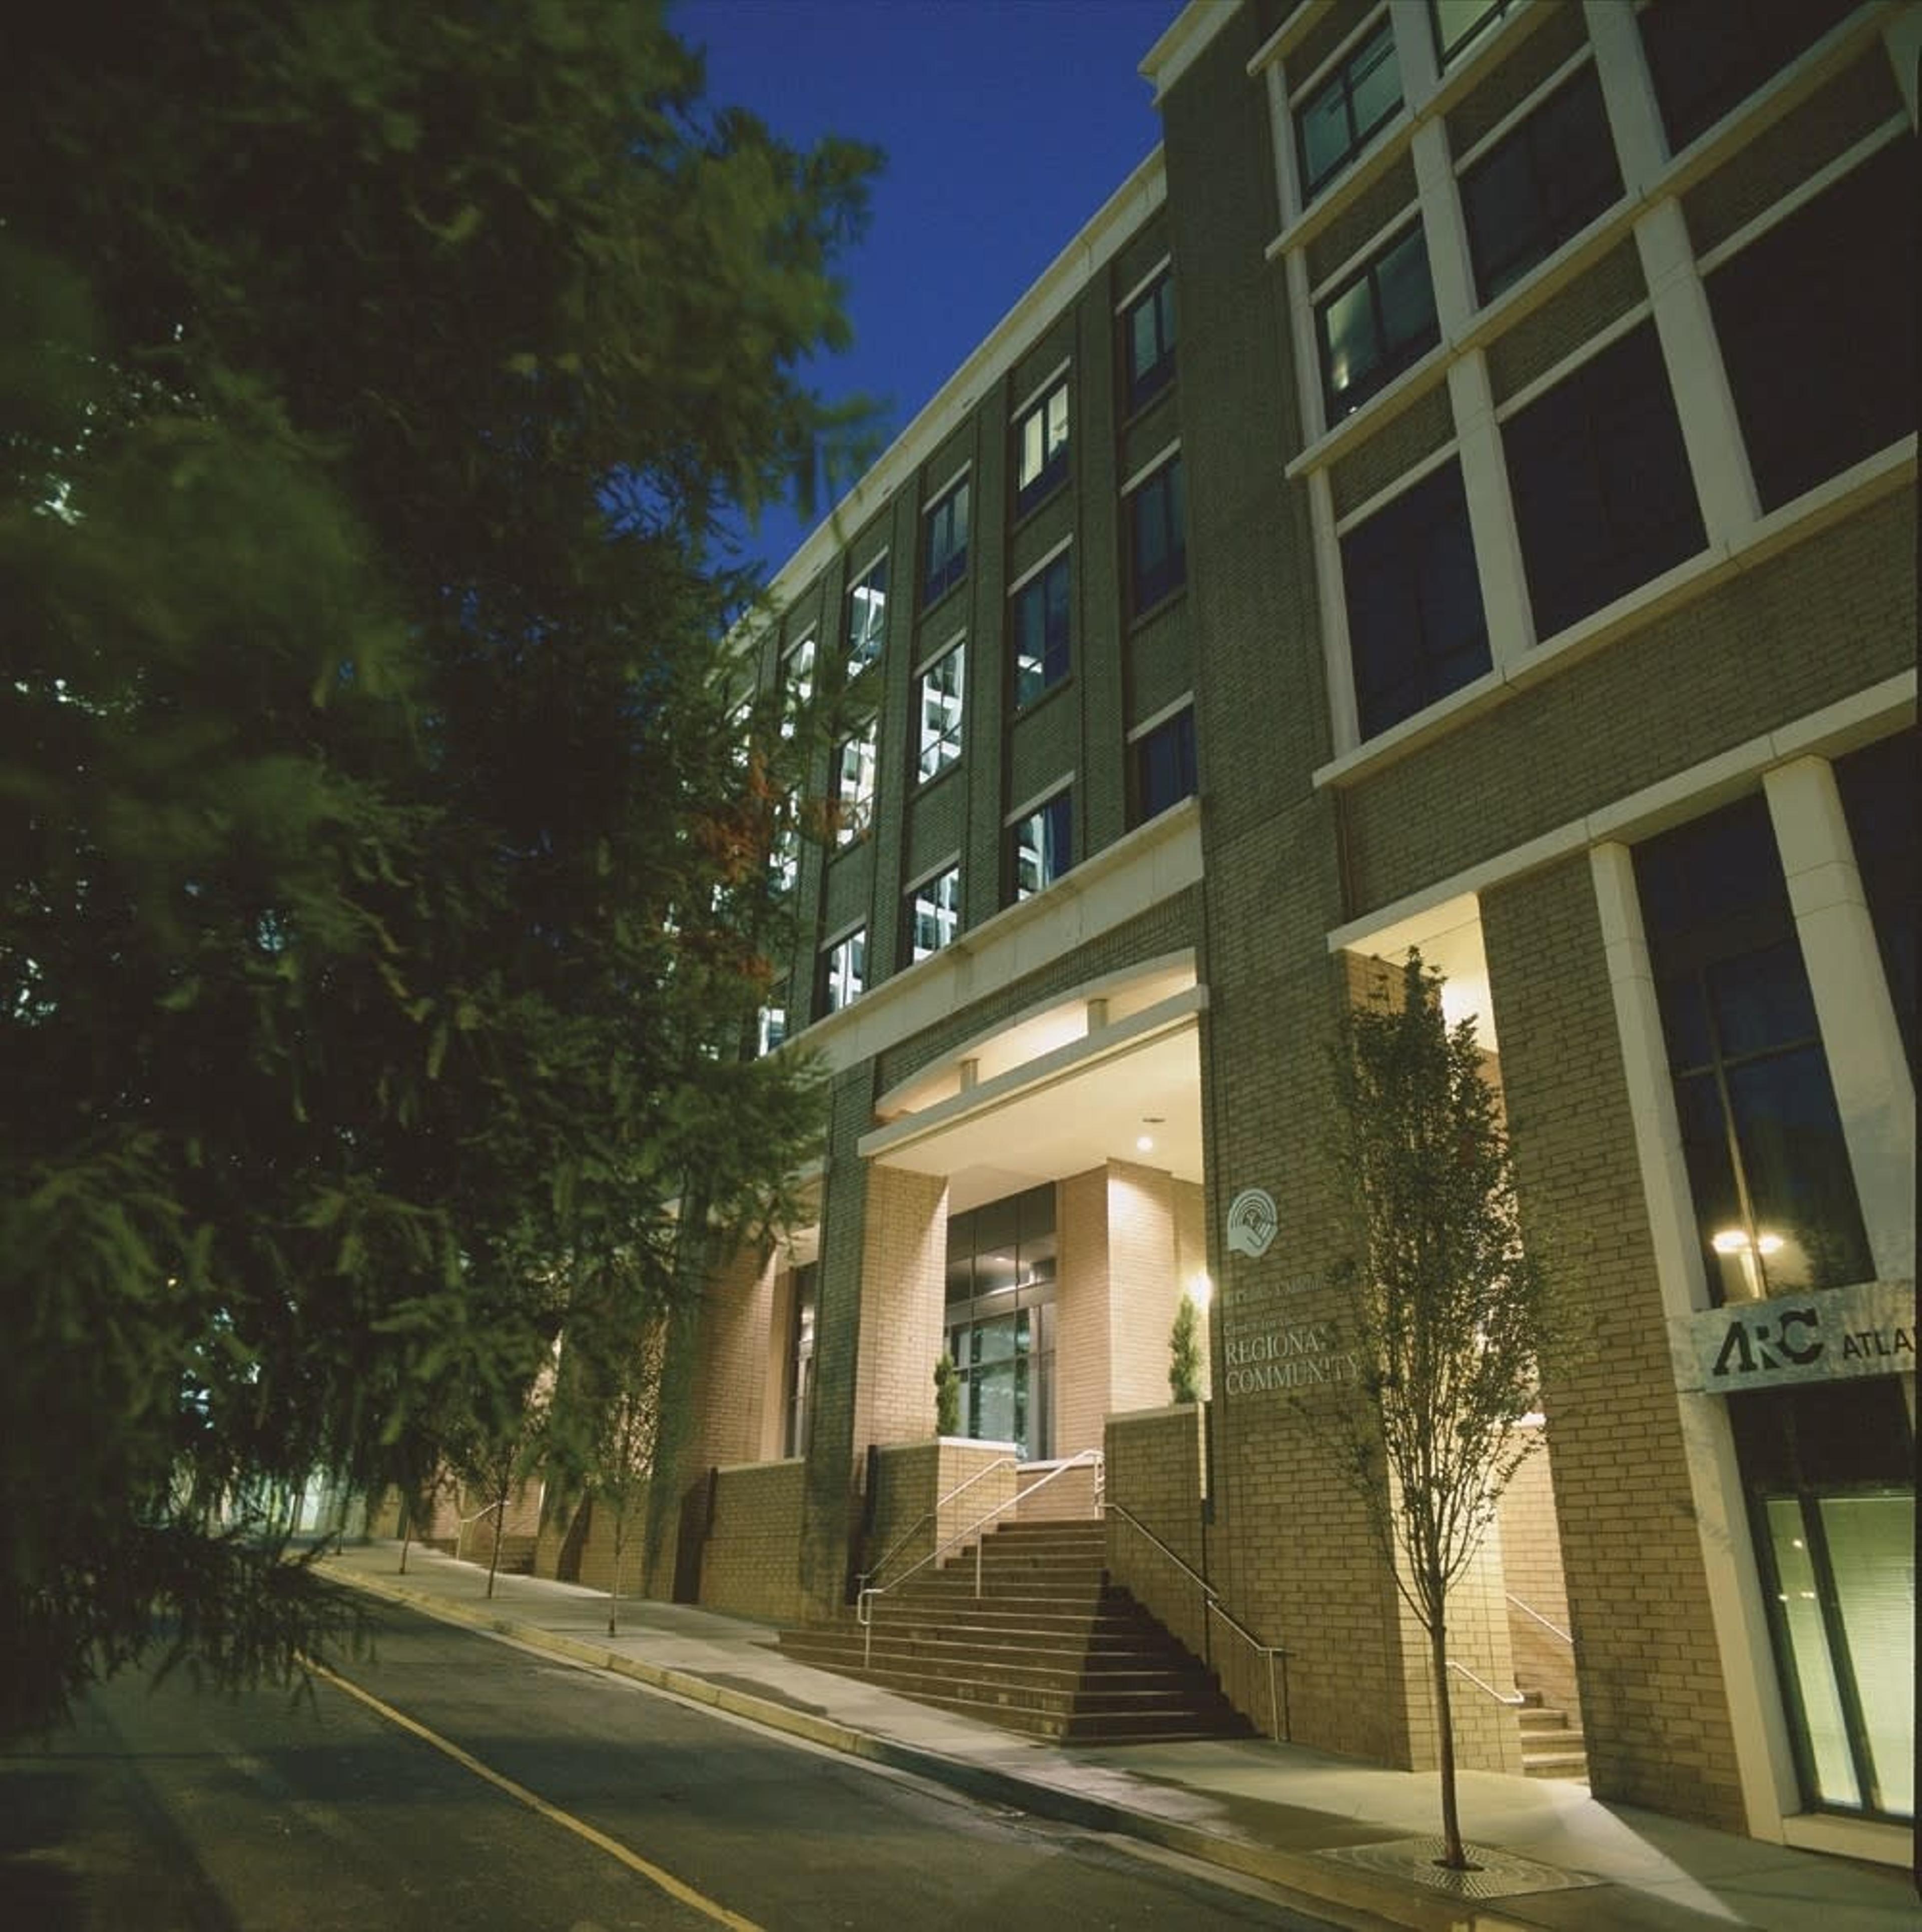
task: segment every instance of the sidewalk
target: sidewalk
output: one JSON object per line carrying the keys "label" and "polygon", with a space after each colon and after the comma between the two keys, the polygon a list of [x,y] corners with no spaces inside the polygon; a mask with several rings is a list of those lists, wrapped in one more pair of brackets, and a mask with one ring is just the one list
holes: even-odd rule
{"label": "sidewalk", "polygon": [[1033,1814],[1148,1842],[1287,1888],[1309,1908],[1355,1926],[1384,1924],[1421,1931],[1687,1932],[1746,1926],[1778,1932],[1911,1932],[1922,1918],[1909,1874],[1755,1841],[1592,1799],[1582,1784],[1464,1772],[1459,1782],[1465,1835],[1488,1868],[1454,1894],[1411,1876],[1433,1854],[1405,1845],[1438,1832],[1435,1778],[1371,1768],[1308,1748],[1263,1741],[1066,1748],[1006,1732],[783,1658],[769,1626],[682,1606],[624,1599],[619,1636],[607,1639],[604,1594],[545,1580],[505,1576],[488,1602],[481,1568],[413,1546],[400,1576],[397,1543],[355,1545],[323,1562],[325,1573],[358,1589],[627,1676],[808,1741]]}

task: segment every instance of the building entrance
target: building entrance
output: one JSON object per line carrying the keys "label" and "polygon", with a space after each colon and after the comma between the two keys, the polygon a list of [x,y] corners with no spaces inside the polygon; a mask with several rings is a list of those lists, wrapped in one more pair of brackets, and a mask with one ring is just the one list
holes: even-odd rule
{"label": "building entrance", "polygon": [[1057,1256],[1055,1188],[1050,1184],[948,1218],[946,1322],[948,1348],[960,1375],[962,1432],[978,1440],[1013,1442],[1023,1461],[1045,1459],[1053,1453]]}

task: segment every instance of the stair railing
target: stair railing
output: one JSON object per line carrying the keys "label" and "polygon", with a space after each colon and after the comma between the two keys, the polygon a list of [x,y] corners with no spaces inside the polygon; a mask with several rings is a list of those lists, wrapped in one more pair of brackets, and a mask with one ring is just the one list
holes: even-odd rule
{"label": "stair railing", "polygon": [[1447,1669],[1470,1682],[1498,1702],[1510,1708],[1521,1708],[1527,1702],[1526,1694],[1518,1689],[1511,1694],[1503,1693],[1465,1666],[1450,1658],[1447,1662]]}
{"label": "stair railing", "polygon": [[1532,1619],[1564,1644],[1573,1648],[1573,1641],[1571,1635],[1512,1592],[1504,1592],[1506,1600],[1511,1606]]}
{"label": "stair railing", "polygon": [[976,1472],[938,1499],[932,1508],[922,1513],[869,1569],[859,1573],[859,1584],[864,1592],[873,1578],[883,1574],[896,1555],[915,1540],[925,1525],[938,1520],[940,1512],[967,1491],[988,1476],[1006,1468],[1021,1466],[1017,1456],[1002,1456]]}
{"label": "stair railing", "polygon": [[[856,1598],[857,1620],[864,1630],[864,1669],[869,1666],[871,1658],[873,1600],[894,1590],[951,1550],[981,1535],[986,1526],[1006,1510],[1015,1508],[1063,1474],[1081,1468],[1093,1469],[1097,1511],[1102,1508],[1105,1465],[1102,1450],[1090,1448],[1054,1462],[1047,1475],[996,1505],[940,1544],[912,1566],[884,1585],[862,1584]],[[992,1471],[1019,1461],[1011,1457],[999,1459],[942,1499],[944,1503]],[[982,1594],[982,1546],[977,1540],[975,1553],[975,1597]],[[890,1557],[907,1539],[904,1537],[888,1553]],[[886,1567],[886,1556],[873,1574]],[[919,1522],[909,1536],[919,1531]]]}
{"label": "stair railing", "polygon": [[[1195,1583],[1202,1599],[1204,1661],[1212,1670],[1211,1617],[1219,1618],[1257,1656],[1265,1661],[1270,1696],[1271,1729],[1277,1742],[1288,1741],[1292,1730],[1286,1688],[1287,1648],[1263,1643],[1223,1606],[1217,1588],[1123,1505],[1111,1501],[1105,1504],[1105,1514],[1123,1521],[1137,1532]],[[1280,1660],[1282,1690],[1277,1694],[1276,1660]]]}

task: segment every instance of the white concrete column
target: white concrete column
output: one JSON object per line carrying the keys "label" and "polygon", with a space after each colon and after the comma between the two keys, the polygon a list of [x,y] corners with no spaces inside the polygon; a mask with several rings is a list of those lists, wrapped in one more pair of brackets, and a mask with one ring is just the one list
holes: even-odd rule
{"label": "white concrete column", "polygon": [[1417,128],[1411,148],[1440,332],[1444,342],[1457,341],[1466,330],[1477,306],[1466,225],[1458,193],[1444,121],[1438,116]]}
{"label": "white concrete column", "polygon": [[1834,772],[1827,760],[1807,756],[1766,772],[1764,783],[1878,1279],[1888,1281],[1914,1279],[1916,1139],[1914,1088]]}
{"label": "white concrete column", "polygon": [[1922,9],[1911,2],[1893,10],[1885,17],[1883,40],[1913,127],[1918,123],[1918,63],[1922,63]]}
{"label": "white concrete column", "polygon": [[1441,80],[1438,58],[1426,0],[1389,0],[1396,56],[1399,62],[1404,102],[1411,112],[1420,112],[1436,92]]}
{"label": "white concrete column", "polygon": [[[1679,1391],[1675,1396],[1748,1830],[1753,1837],[1779,1840],[1783,1816],[1800,1808],[1798,1786],[1726,1398]],[[1610,842],[1591,848],[1591,866],[1630,1103],[1663,1311],[1676,1338],[1678,1321],[1708,1304],[1699,1240],[1630,850]],[[1678,1377],[1690,1368],[1677,1339],[1671,1345]]]}
{"label": "white concrete column", "polygon": [[1321,348],[1311,298],[1305,250],[1290,249],[1283,264],[1288,321],[1293,340],[1303,446],[1317,442],[1327,430],[1327,404],[1323,392]]}
{"label": "white concrete column", "polygon": [[1485,356],[1475,349],[1450,364],[1447,377],[1475,554],[1494,664],[1505,673],[1519,667],[1537,641],[1519,536]]}
{"label": "white concrete column", "polygon": [[1318,470],[1308,477],[1312,529],[1321,594],[1320,599],[1333,743],[1337,753],[1351,749],[1360,742],[1358,712],[1348,634],[1339,543],[1336,533],[1331,483],[1327,470]]}
{"label": "white concrete column", "polygon": [[1619,0],[1584,0],[1585,20],[1624,185],[1632,196],[1645,190],[1666,166],[1669,158],[1667,143],[1633,7]]}
{"label": "white concrete column", "polygon": [[1300,217],[1303,206],[1300,172],[1285,74],[1281,60],[1270,60],[1263,74],[1270,112],[1270,128],[1282,230],[1285,233]]}
{"label": "white concrete column", "polygon": [[1636,222],[1634,236],[1650,292],[1657,329],[1711,549],[1726,550],[1761,514],[1759,497],[1702,282],[1679,202],[1658,200]]}

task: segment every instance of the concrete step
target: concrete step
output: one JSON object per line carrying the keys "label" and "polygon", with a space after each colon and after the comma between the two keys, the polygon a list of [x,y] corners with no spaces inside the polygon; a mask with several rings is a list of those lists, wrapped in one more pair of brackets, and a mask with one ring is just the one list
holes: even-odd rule
{"label": "concrete step", "polygon": [[951,1680],[994,1678],[1084,1687],[1091,1694],[1163,1684],[1174,1678],[1196,1689],[1211,1682],[1201,1672],[1171,1666],[1165,1653],[1150,1646],[1089,1657],[1071,1649],[1013,1652],[946,1639],[907,1642],[877,1634],[870,1643],[861,1634],[837,1633],[784,1635],[780,1645],[783,1654],[832,1667],[853,1663],[860,1666],[935,1672]]}
{"label": "concrete step", "polygon": [[1547,1702],[1538,1690],[1525,1690],[1527,1701],[1519,1712],[1523,1771],[1527,1776],[1547,1778],[1586,1778],[1588,1772],[1584,1738],[1579,1724],[1566,1710]]}

